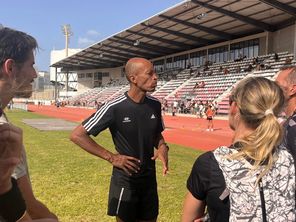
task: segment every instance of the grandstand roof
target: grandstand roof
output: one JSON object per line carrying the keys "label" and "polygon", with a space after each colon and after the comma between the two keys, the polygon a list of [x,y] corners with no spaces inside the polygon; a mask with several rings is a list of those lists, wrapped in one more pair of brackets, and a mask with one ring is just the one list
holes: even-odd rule
{"label": "grandstand roof", "polygon": [[296,20],[296,0],[221,0],[186,0],[139,23],[90,46],[77,53],[51,65],[53,67],[59,67],[70,71],[100,68],[118,67],[124,65],[129,58],[134,57],[143,57],[148,59],[152,59],[184,51],[234,39],[241,37],[266,31],[272,32],[288,26],[294,24]]}

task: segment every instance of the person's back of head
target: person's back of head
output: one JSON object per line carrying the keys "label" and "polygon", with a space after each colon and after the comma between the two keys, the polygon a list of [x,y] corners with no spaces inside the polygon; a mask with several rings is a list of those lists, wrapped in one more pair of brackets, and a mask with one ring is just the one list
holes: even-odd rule
{"label": "person's back of head", "polygon": [[273,162],[273,153],[275,149],[280,143],[282,139],[282,126],[277,122],[277,117],[280,113],[284,104],[284,97],[283,92],[279,86],[274,82],[263,77],[251,77],[241,81],[234,90],[232,97],[233,101],[235,101],[241,121],[250,129],[252,129],[252,133],[234,142],[240,142],[242,145],[242,149],[235,158],[244,157],[254,161],[254,169],[258,168],[261,165],[267,163],[265,168],[261,174],[261,178],[272,166]]}

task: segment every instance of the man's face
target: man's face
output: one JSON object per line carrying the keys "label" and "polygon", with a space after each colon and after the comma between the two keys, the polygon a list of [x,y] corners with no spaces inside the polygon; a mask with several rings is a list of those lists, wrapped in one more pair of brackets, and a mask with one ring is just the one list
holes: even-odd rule
{"label": "man's face", "polygon": [[229,108],[228,119],[229,127],[233,130],[237,129],[236,128],[235,125],[236,127],[236,121],[235,117],[237,108],[235,107],[236,105],[233,100],[233,96],[231,94],[229,97]]}
{"label": "man's face", "polygon": [[135,74],[136,83],[135,84],[137,87],[146,92],[150,92],[154,91],[157,85],[157,75],[154,70],[153,67],[152,63],[148,61],[144,61],[143,63],[139,64],[139,66],[137,74]]}
{"label": "man's face", "polygon": [[33,50],[29,55],[28,59],[18,68],[16,69],[12,88],[14,93],[14,96],[18,97],[29,98],[32,94],[32,84],[34,80],[37,76],[36,69],[35,71],[34,64],[35,64]]}
{"label": "man's face", "polygon": [[285,99],[287,101],[288,101],[291,95],[291,85],[287,80],[289,73],[291,70],[287,69],[289,70],[284,70],[280,72],[279,73],[276,79],[276,83],[280,86],[284,93]]}

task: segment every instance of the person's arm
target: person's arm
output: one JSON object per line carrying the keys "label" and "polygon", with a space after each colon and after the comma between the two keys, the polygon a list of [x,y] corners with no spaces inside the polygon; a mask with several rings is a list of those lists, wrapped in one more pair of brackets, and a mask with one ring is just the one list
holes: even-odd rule
{"label": "person's arm", "polygon": [[184,205],[183,204],[182,222],[192,222],[203,221],[204,214],[209,185],[211,180],[211,173],[212,169],[211,168],[213,164],[213,153],[207,152],[198,157],[193,166],[190,174],[187,180],[187,186],[188,192],[185,198]]}
{"label": "person's arm", "polygon": [[27,175],[25,175],[17,179],[17,183],[24,199],[27,206],[27,211],[31,218],[34,219],[50,218],[55,219],[57,220],[57,216],[51,212],[50,211],[46,206],[35,197],[31,186],[30,180]]}
{"label": "person's arm", "polygon": [[131,175],[132,172],[138,172],[140,160],[136,158],[129,156],[122,155],[118,154],[114,154],[95,142],[88,134],[84,127],[80,124],[78,127],[74,129],[70,136],[70,140],[82,148],[86,151],[109,162],[114,166],[123,169],[127,174]]}
{"label": "person's arm", "polygon": [[20,162],[22,147],[22,130],[19,128],[7,123],[0,123],[0,179],[0,194],[6,193],[8,191],[12,188],[11,177],[13,171],[16,165]]}
{"label": "person's arm", "polygon": [[180,220],[183,222],[193,222],[203,217],[204,216],[205,206],[205,202],[197,199],[189,192],[186,195],[183,207],[182,219]]}
{"label": "person's arm", "polygon": [[22,147],[22,130],[19,128],[8,123],[2,123],[1,121],[0,126],[0,222],[3,218],[6,221],[13,221],[30,220],[30,218],[26,211],[26,205],[15,179],[11,177],[13,171],[16,165],[20,162]]}
{"label": "person's arm", "polygon": [[288,126],[287,137],[287,147],[290,151],[293,156],[295,161],[296,161],[296,126],[290,126],[289,128]]}
{"label": "person's arm", "polygon": [[155,160],[158,158],[160,159],[163,165],[163,175],[166,175],[169,169],[168,168],[168,154],[169,148],[167,144],[166,144],[164,139],[161,133],[160,134],[157,139],[156,143],[156,147],[157,149],[154,155],[154,156],[150,159]]}
{"label": "person's arm", "polygon": [[5,193],[1,193],[0,196],[0,221],[18,221],[25,220],[23,219],[29,220],[30,218],[26,211],[26,205],[24,200],[18,187],[16,180],[13,178],[10,179],[11,183],[11,188],[7,191]]}

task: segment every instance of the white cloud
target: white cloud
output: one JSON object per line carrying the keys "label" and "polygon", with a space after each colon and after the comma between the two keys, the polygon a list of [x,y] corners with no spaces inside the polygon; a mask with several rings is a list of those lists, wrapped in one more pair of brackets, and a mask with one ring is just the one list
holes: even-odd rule
{"label": "white cloud", "polygon": [[79,37],[78,40],[78,47],[83,48],[87,47],[93,44],[98,41],[98,36],[100,36],[100,33],[95,30],[91,30],[93,29],[86,31],[85,37]]}
{"label": "white cloud", "polygon": [[89,38],[86,37],[86,38],[79,37],[78,41],[78,45],[80,49],[81,48],[87,47],[96,42],[94,41],[96,40],[93,40]]}
{"label": "white cloud", "polygon": [[88,36],[89,36],[97,37],[101,34],[95,30],[88,30],[86,34]]}

